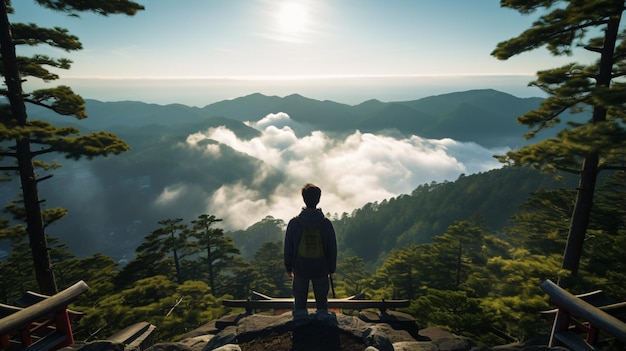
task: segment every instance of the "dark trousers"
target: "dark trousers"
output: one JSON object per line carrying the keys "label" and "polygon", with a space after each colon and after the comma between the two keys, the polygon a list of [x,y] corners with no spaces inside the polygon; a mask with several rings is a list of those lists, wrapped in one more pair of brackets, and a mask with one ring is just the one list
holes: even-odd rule
{"label": "dark trousers", "polygon": [[296,274],[295,274],[293,279],[292,286],[294,298],[295,299],[294,310],[298,311],[307,309],[307,300],[309,288],[309,281],[312,282],[316,305],[318,311],[322,310],[324,311],[328,310],[328,302],[327,298],[329,290],[329,278],[327,277],[312,279],[300,277]]}

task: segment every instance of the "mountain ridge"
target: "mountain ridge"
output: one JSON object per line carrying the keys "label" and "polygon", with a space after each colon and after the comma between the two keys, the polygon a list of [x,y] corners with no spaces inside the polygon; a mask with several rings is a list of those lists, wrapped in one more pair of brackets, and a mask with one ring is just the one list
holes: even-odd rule
{"label": "mountain ridge", "polygon": [[[82,130],[107,130],[118,133],[128,127],[155,124],[166,126],[200,125],[217,116],[241,123],[258,121],[268,115],[282,112],[288,114],[292,120],[307,126],[311,130],[348,133],[358,130],[374,133],[391,130],[395,130],[406,136],[415,135],[426,138],[450,137],[462,141],[472,141],[487,147],[517,146],[526,143],[522,136],[529,130],[516,122],[517,117],[540,106],[542,98],[520,98],[492,89],[462,91],[430,96],[415,100],[388,102],[372,99],[357,105],[350,105],[329,100],[317,100],[294,94],[283,97],[265,95],[257,93],[213,103],[201,108],[177,104],[160,105],[134,101],[105,102],[91,99],[86,100],[87,113],[90,117],[80,122],[56,115],[38,106],[29,106],[30,119],[44,119],[53,122],[73,125]],[[485,139],[485,130],[494,135]],[[446,134],[451,130],[458,130],[454,135]]]}

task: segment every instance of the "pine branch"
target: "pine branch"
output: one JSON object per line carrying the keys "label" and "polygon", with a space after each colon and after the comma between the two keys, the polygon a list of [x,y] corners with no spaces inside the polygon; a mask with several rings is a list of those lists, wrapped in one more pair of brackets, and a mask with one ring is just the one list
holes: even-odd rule
{"label": "pine branch", "polygon": [[38,183],[45,180],[49,179],[53,177],[53,174],[50,174],[41,178],[39,178],[36,180]]}
{"label": "pine branch", "polygon": [[626,171],[626,165],[621,166],[607,165],[601,165],[603,166],[598,166],[598,172],[602,171],[603,170],[611,170],[622,171]]}
{"label": "pine branch", "polygon": [[564,172],[574,174],[580,174],[580,171],[578,170],[565,167],[561,167],[557,165],[554,165],[555,169]]}
{"label": "pine branch", "polygon": [[38,156],[44,154],[45,154],[56,151],[54,147],[49,147],[51,148],[44,149],[37,151],[35,151],[31,152],[31,155],[34,156]]}

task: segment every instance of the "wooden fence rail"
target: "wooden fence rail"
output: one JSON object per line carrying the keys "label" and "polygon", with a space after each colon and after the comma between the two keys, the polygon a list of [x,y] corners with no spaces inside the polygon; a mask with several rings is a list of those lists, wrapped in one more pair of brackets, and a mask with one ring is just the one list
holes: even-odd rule
{"label": "wooden fence rail", "polygon": [[[222,301],[223,305],[228,307],[245,308],[247,313],[253,313],[254,310],[270,309],[281,310],[293,309],[294,298],[277,298],[264,295],[257,292],[253,292],[251,298],[246,300],[231,300],[227,299]],[[351,309],[355,310],[372,309],[378,309],[382,311],[395,308],[409,307],[411,300],[364,300],[357,296],[353,296],[348,298],[336,299],[328,299],[328,308],[333,309]],[[315,308],[316,304],[314,299],[307,299],[307,308]]]}
{"label": "wooden fence rail", "polygon": [[18,308],[12,313],[0,319],[0,348],[6,351],[11,345],[11,338],[19,339],[21,347],[28,350],[55,350],[74,343],[70,320],[67,309],[68,305],[77,299],[80,294],[88,290],[88,285],[82,280],[72,286],[58,293],[24,308]]}
{"label": "wooden fence rail", "polygon": [[[551,334],[549,347],[553,347],[562,344],[574,350],[596,350],[596,345],[599,340],[600,332],[606,333],[622,343],[622,345],[626,345],[626,324],[622,321],[603,310],[603,307],[597,307],[573,295],[549,280],[545,280],[541,285],[541,289],[549,295],[551,303],[557,306],[558,310],[556,314]],[[571,331],[570,325],[574,325],[579,329],[585,331],[586,335],[585,339],[581,338]],[[609,310],[615,306],[611,306]]]}

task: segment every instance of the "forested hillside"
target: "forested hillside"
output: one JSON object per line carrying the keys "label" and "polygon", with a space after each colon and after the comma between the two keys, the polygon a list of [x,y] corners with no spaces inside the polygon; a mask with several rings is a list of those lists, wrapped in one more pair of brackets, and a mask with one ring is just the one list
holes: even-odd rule
{"label": "forested hillside", "polygon": [[475,220],[493,231],[500,231],[511,224],[511,217],[532,192],[542,189],[571,188],[575,185],[575,178],[570,176],[557,180],[554,175],[542,174],[529,168],[504,168],[467,176],[463,175],[453,182],[424,184],[417,187],[411,194],[384,200],[379,203],[371,203],[355,211],[349,215],[345,214],[335,222],[339,237],[340,247],[346,251],[346,256],[356,255],[368,262],[372,262],[384,257],[394,248],[430,242],[433,236],[440,235],[456,221]]}
{"label": "forested hillside", "polygon": [[[528,168],[510,168],[504,168],[467,176],[463,175],[454,181],[419,185],[412,193],[368,204],[349,213],[337,214],[327,214],[334,224],[337,234],[340,257],[359,256],[369,267],[375,267],[381,263],[394,248],[431,242],[433,236],[440,235],[456,221],[472,220],[479,221],[486,227],[493,231],[501,231],[506,227],[511,225],[511,218],[530,194],[540,189],[572,188],[576,185],[574,176],[556,177],[552,174],[543,174]],[[226,233],[234,238],[236,245],[241,249],[243,257],[250,258],[263,243],[269,241],[282,241],[286,223],[279,219],[268,217],[245,230]]]}

